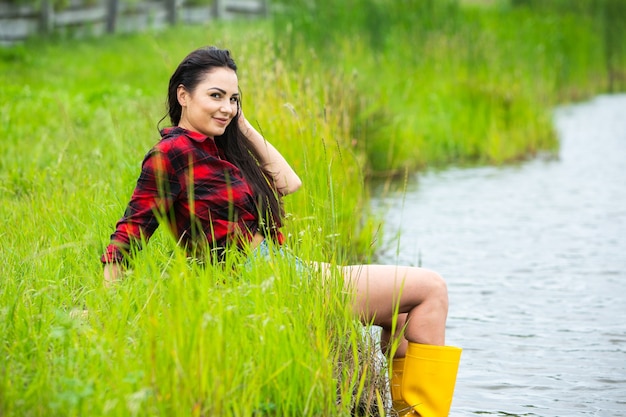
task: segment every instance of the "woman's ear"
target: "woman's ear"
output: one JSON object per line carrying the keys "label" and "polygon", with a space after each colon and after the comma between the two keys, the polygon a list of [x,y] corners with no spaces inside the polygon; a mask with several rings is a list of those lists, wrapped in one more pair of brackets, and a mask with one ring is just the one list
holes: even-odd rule
{"label": "woman's ear", "polygon": [[186,102],[188,95],[188,93],[184,86],[185,85],[180,84],[177,88],[177,99],[179,103],[182,107],[186,107]]}

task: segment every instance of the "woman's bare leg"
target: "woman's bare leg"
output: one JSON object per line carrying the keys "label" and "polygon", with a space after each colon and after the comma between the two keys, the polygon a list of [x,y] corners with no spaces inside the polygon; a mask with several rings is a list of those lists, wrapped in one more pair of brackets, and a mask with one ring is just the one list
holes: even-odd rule
{"label": "woman's bare leg", "polygon": [[[355,293],[353,309],[363,322],[381,326],[383,330],[383,343],[387,343],[393,336],[398,336],[403,329],[404,338],[410,342],[443,346],[445,342],[445,326],[448,308],[448,296],[445,281],[437,273],[423,268],[387,265],[360,265],[343,267],[342,270],[346,287]],[[395,357],[403,357],[406,349],[406,341],[401,339]],[[394,327],[394,316],[397,312],[398,316]],[[393,328],[396,334],[391,334]]]}
{"label": "woman's bare leg", "polygon": [[407,320],[407,313],[402,313],[397,316],[396,324],[390,328],[382,328],[381,337],[381,349],[383,352],[388,354],[394,342],[396,344],[394,352],[394,357],[404,357],[408,346],[407,341],[403,334]]}

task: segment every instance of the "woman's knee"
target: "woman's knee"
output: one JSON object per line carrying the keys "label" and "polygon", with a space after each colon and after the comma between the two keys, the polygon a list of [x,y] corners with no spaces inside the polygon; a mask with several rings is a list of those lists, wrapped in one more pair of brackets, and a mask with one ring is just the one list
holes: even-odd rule
{"label": "woman's knee", "polygon": [[448,290],[447,283],[443,277],[439,274],[435,272],[434,275],[433,282],[434,287],[434,292],[436,297],[440,298],[441,302],[445,304],[447,310],[448,304]]}
{"label": "woman's knee", "polygon": [[447,318],[449,306],[449,302],[447,284],[445,280],[437,273],[435,281],[435,288],[433,291],[433,297],[431,302],[435,307],[435,311],[438,311],[438,315],[443,318]]}
{"label": "woman's knee", "polygon": [[421,278],[421,288],[423,288],[424,294],[423,293],[424,302],[428,301],[429,303],[438,305],[442,309],[448,310],[448,290],[446,281],[439,273],[429,270],[420,270],[418,274],[426,274],[426,276]]}

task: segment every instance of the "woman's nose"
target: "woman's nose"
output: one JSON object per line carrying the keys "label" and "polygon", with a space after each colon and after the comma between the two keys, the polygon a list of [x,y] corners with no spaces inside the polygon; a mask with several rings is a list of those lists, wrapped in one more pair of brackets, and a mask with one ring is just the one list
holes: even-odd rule
{"label": "woman's nose", "polygon": [[220,110],[221,112],[230,116],[232,116],[234,111],[233,108],[234,107],[229,104],[231,103],[222,103],[221,107],[220,105]]}
{"label": "woman's nose", "polygon": [[226,114],[232,114],[233,110],[229,103],[227,103],[223,102],[220,108],[220,111]]}

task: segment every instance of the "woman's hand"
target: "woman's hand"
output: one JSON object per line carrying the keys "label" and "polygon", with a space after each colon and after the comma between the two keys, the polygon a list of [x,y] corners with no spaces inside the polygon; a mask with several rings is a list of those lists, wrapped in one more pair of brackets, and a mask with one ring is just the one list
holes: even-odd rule
{"label": "woman's hand", "polygon": [[238,120],[237,120],[240,131],[247,137],[248,136],[248,132],[247,131],[249,127],[248,126],[250,125],[245,116],[242,108],[239,108],[238,115]]}
{"label": "woman's hand", "polygon": [[123,272],[121,266],[115,263],[109,263],[104,266],[104,279],[103,283],[105,287],[109,288],[121,280],[123,276]]}
{"label": "woman's hand", "polygon": [[240,130],[250,141],[258,153],[262,160],[263,168],[267,170],[272,176],[277,191],[282,195],[286,195],[294,192],[298,190],[302,184],[301,180],[286,160],[273,145],[264,138],[250,123],[245,117],[241,108],[238,120],[238,126]]}

